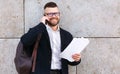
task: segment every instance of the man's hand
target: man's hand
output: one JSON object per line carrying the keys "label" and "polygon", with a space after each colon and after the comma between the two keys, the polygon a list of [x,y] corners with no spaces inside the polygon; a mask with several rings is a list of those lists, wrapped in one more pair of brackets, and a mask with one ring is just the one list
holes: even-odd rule
{"label": "man's hand", "polygon": [[75,53],[77,54],[72,55],[72,58],[75,59],[73,60],[77,62],[80,61],[81,57],[81,54],[79,53]]}
{"label": "man's hand", "polygon": [[46,24],[45,21],[50,19],[47,18],[49,17],[43,16],[40,21],[41,22],[44,24]]}

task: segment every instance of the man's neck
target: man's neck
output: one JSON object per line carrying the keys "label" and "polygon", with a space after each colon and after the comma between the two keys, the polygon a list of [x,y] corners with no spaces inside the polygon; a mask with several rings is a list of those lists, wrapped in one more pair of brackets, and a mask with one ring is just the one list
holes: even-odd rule
{"label": "man's neck", "polygon": [[50,26],[54,32],[55,31],[58,29],[58,25],[54,26]]}
{"label": "man's neck", "polygon": [[51,28],[55,31],[58,29],[58,25],[54,26]]}

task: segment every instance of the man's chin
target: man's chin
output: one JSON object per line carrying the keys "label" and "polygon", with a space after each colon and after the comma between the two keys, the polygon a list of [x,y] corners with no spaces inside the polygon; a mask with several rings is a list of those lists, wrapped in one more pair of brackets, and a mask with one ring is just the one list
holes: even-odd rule
{"label": "man's chin", "polygon": [[49,26],[55,26],[60,22],[55,23],[48,22]]}
{"label": "man's chin", "polygon": [[57,25],[58,24],[54,24],[48,23],[50,24],[48,25],[53,27]]}

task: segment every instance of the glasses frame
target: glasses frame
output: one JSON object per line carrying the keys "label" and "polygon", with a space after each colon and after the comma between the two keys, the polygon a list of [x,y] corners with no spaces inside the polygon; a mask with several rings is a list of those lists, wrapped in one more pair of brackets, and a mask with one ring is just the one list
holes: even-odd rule
{"label": "glasses frame", "polygon": [[60,16],[60,12],[49,12],[51,13],[46,13],[43,15],[51,17],[56,16]]}

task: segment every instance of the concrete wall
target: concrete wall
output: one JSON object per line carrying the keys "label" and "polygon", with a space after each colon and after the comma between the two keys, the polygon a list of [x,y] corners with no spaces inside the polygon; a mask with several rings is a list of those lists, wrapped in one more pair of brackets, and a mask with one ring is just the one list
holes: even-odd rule
{"label": "concrete wall", "polygon": [[85,50],[81,53],[82,55],[82,63],[77,66],[69,66],[69,74],[119,74],[120,72],[120,58],[119,60],[120,54],[120,4],[120,0],[0,0],[0,74],[17,74],[14,64],[13,60],[15,55],[16,50],[15,50],[18,43],[19,39],[24,33],[28,31],[28,29],[34,26],[40,22],[40,18],[42,17],[43,13],[43,7],[46,2],[51,1],[55,1],[58,5],[61,11],[61,17],[60,26],[65,29],[72,33],[74,37],[85,37],[89,38],[90,42],[90,43]]}

